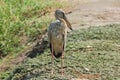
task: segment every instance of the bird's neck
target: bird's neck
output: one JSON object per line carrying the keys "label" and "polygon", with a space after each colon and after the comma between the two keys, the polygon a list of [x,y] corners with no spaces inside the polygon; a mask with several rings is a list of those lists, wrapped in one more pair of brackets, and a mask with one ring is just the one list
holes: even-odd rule
{"label": "bird's neck", "polygon": [[66,21],[64,19],[60,18],[57,19],[62,23],[66,24]]}

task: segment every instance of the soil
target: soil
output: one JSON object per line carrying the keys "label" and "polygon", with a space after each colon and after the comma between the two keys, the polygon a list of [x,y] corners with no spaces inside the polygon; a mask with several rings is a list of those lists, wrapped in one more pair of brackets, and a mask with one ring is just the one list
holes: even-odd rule
{"label": "soil", "polygon": [[105,25],[108,24],[119,24],[120,22],[120,0],[86,0],[88,1],[84,0],[86,1],[82,0],[67,0],[70,5],[70,6],[72,10],[70,11],[69,9],[68,12],[69,14],[67,16],[69,19],[74,29],[83,28],[91,26]]}

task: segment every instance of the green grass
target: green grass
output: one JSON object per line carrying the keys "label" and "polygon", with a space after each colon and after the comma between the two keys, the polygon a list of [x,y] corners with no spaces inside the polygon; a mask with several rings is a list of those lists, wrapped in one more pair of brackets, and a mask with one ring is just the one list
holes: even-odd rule
{"label": "green grass", "polygon": [[[15,54],[21,51],[27,44],[28,43],[37,39],[37,36],[42,34],[43,30],[45,30],[48,25],[48,24],[52,19],[49,18],[48,15],[49,14],[51,9],[55,9],[61,7],[63,7],[64,4],[58,3],[57,1],[53,0],[20,0],[0,0],[0,55],[1,53],[0,58],[1,56],[3,57],[9,54]],[[45,15],[47,16],[44,16]]]}
{"label": "green grass", "polygon": [[19,80],[23,79],[30,80],[40,80],[38,79],[47,80],[45,79],[52,80],[64,80],[77,79],[81,79],[100,80],[119,80],[120,78],[120,62],[119,64],[120,58],[120,34],[120,25],[115,24],[113,25],[99,26],[95,27],[91,27],[86,29],[82,29],[75,31],[70,32],[68,35],[67,43],[64,56],[64,66],[65,66],[64,70],[65,72],[64,76],[61,76],[60,73],[60,69],[59,65],[60,63],[59,59],[55,61],[54,71],[54,75],[51,75],[51,59],[50,50],[47,48],[43,54],[39,55],[37,57],[30,59],[32,58],[27,58],[24,62],[12,70],[11,70],[5,74],[7,76],[2,78],[3,79],[8,78],[14,80]]}
{"label": "green grass", "polygon": [[[62,4],[64,3],[59,2],[59,3],[55,0],[20,0],[0,0],[0,65],[7,66],[9,67],[12,59],[17,56],[23,52],[29,47],[32,42],[33,44],[35,40],[45,31],[49,24],[53,19],[49,17],[49,14],[51,11],[52,10],[60,8],[63,8],[66,3]],[[0,80],[6,80],[6,77],[9,77],[9,72],[7,71],[3,72],[4,70],[3,68],[3,71],[0,71]],[[8,57],[5,57],[6,56]]]}

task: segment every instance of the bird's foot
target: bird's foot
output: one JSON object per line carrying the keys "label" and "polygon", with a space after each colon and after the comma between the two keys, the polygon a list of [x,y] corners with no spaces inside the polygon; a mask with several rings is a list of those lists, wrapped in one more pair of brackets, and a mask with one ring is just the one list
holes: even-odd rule
{"label": "bird's foot", "polygon": [[53,76],[53,70],[52,68],[51,73]]}

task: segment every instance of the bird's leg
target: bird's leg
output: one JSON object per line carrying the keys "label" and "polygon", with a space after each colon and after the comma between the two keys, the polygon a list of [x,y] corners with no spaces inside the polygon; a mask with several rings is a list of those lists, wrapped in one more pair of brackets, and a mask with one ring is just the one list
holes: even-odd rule
{"label": "bird's leg", "polygon": [[64,72],[63,71],[63,53],[62,51],[61,62],[61,74],[62,76]]}
{"label": "bird's leg", "polygon": [[[61,61],[61,72],[62,76],[64,72],[63,68],[63,64],[64,60],[63,61],[64,55],[63,56],[64,52],[64,48],[63,48],[62,52]],[[64,47],[64,45],[62,46]]]}
{"label": "bird's leg", "polygon": [[51,45],[52,47],[52,55],[51,53],[52,57],[52,65],[51,74],[55,73],[54,72],[53,70],[54,60],[54,54],[53,56],[54,52],[53,49],[53,45]]}

